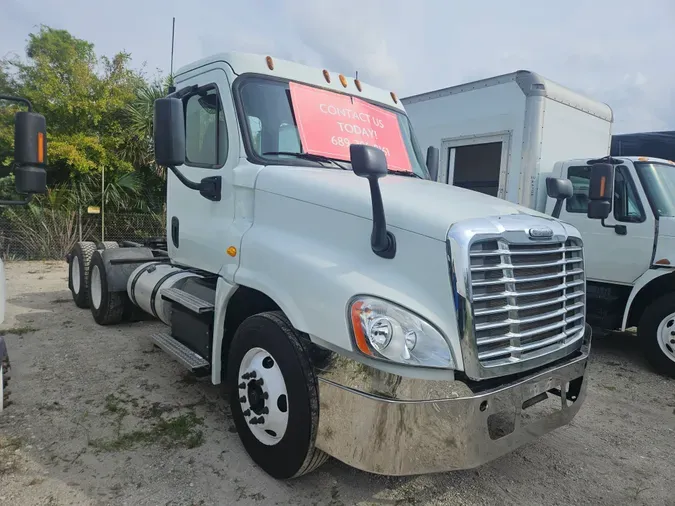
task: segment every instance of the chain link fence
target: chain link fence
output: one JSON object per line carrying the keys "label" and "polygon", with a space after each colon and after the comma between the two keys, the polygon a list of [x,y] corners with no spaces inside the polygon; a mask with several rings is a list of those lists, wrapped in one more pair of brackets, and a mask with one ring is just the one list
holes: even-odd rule
{"label": "chain link fence", "polygon": [[103,215],[22,206],[14,208],[4,208],[0,214],[0,254],[4,260],[14,261],[19,260],[40,260],[63,259],[75,243],[82,240],[89,241],[141,241],[148,238],[165,236],[165,216],[161,213],[147,213],[107,212]]}

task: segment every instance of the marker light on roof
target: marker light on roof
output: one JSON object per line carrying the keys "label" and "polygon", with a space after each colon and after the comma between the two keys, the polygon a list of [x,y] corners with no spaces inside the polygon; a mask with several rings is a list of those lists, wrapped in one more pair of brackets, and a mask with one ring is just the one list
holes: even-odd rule
{"label": "marker light on roof", "polygon": [[391,97],[394,102],[394,103],[398,103],[398,100],[396,94],[394,92],[390,92]]}
{"label": "marker light on roof", "polygon": [[340,74],[339,77],[339,79],[342,85],[346,88],[347,86],[347,80],[344,75]]}
{"label": "marker light on roof", "polygon": [[324,69],[323,71],[323,75],[327,83],[330,83],[331,81],[330,75],[328,71]]}
{"label": "marker light on roof", "polygon": [[650,159],[647,157],[638,157],[638,160],[641,161],[647,161]]}
{"label": "marker light on roof", "polygon": [[266,58],[266,62],[268,67],[270,70],[274,70],[274,64],[273,60],[271,56],[267,56]]}
{"label": "marker light on roof", "polygon": [[356,86],[356,88],[359,90],[357,91],[362,91],[362,89],[361,82],[357,79],[356,78],[354,82]]}

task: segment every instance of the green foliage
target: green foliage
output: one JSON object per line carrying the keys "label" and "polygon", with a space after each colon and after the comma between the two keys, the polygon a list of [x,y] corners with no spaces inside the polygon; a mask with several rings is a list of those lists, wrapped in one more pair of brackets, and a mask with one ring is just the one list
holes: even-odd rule
{"label": "green foliage", "polygon": [[[15,58],[2,60],[0,67],[0,88],[9,93],[27,98],[33,103],[35,109],[47,118],[48,130],[48,154],[51,182],[58,182],[88,174],[100,173],[103,168],[110,173],[125,173],[148,166],[150,162],[147,157],[140,157],[128,147],[138,144],[136,133],[132,128],[127,108],[148,85],[140,72],[130,68],[130,54],[121,51],[111,58],[96,55],[93,44],[75,37],[66,31],[41,26],[38,32],[29,35],[25,59]],[[16,108],[7,108],[0,118],[0,164],[7,168],[10,160],[13,138],[11,119]]]}

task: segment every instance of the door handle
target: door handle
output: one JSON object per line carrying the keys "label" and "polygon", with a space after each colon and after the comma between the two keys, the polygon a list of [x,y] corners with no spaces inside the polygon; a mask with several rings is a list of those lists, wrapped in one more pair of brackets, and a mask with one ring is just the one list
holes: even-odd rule
{"label": "door handle", "polygon": [[171,238],[174,246],[177,248],[179,247],[179,221],[178,217],[174,216],[173,216],[171,220]]}

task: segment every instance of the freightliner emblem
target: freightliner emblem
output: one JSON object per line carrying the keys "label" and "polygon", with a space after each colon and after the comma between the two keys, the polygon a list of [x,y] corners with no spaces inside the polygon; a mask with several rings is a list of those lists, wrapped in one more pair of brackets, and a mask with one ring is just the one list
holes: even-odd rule
{"label": "freightliner emblem", "polygon": [[535,239],[545,239],[553,237],[553,230],[547,227],[538,227],[536,228],[529,228],[529,234],[530,238]]}

